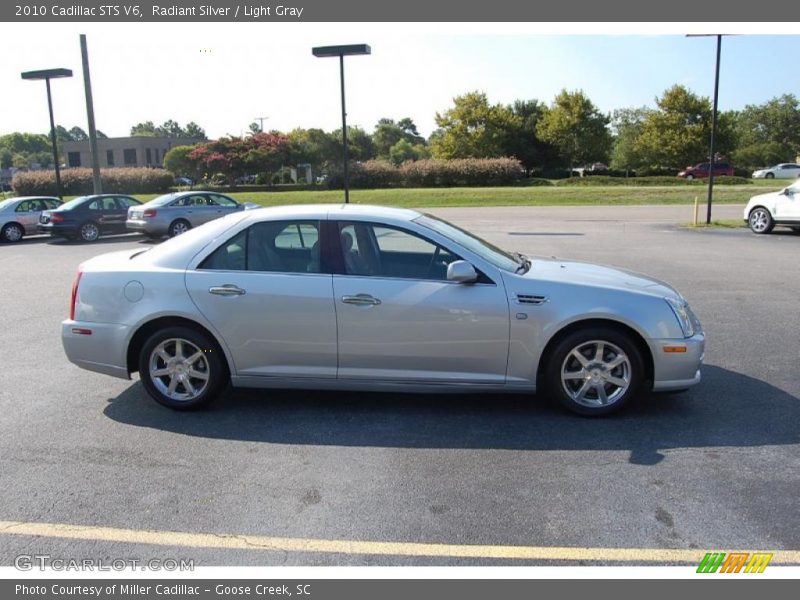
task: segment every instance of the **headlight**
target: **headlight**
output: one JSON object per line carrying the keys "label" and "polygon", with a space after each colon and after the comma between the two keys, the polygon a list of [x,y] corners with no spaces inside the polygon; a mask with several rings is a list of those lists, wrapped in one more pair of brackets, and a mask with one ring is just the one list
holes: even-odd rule
{"label": "headlight", "polygon": [[691,337],[701,330],[701,326],[699,321],[690,308],[687,302],[683,299],[677,299],[665,296],[665,300],[671,308],[677,319],[681,328],[685,338]]}

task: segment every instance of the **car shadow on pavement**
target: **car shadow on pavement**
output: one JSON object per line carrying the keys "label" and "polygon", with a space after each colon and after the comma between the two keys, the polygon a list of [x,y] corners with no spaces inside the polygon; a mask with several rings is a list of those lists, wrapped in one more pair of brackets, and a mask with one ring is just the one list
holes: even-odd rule
{"label": "car shadow on pavement", "polygon": [[480,395],[451,395],[263,390],[231,390],[204,411],[176,412],[154,403],[138,382],[108,403],[103,413],[119,423],[208,438],[283,444],[382,447],[527,450],[629,450],[631,464],[654,465],[664,458],[661,451],[676,448],[780,445],[800,443],[800,399],[764,382],[720,367],[704,366],[702,384],[686,393],[645,397],[614,416],[600,419],[587,419],[569,414],[540,396],[486,394]]}

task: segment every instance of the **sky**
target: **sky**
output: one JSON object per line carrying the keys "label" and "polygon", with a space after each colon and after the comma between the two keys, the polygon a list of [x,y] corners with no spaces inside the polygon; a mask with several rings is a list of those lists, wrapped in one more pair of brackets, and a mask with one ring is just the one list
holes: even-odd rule
{"label": "sky", "polygon": [[[88,130],[78,34],[87,34],[97,128],[111,137],[128,136],[131,126],[142,121],[196,121],[212,138],[245,133],[256,117],[266,117],[264,129],[286,131],[299,127],[332,130],[341,126],[338,60],[314,58],[311,46],[347,43],[368,43],[373,54],[345,59],[348,124],[360,126],[371,132],[379,118],[412,118],[426,137],[435,129],[435,114],[451,107],[453,97],[476,89],[485,92],[492,103],[510,103],[517,99],[536,99],[549,103],[561,89],[582,89],[604,113],[623,107],[654,106],[656,96],[677,82],[706,97],[713,94],[715,39],[684,36],[687,31],[699,32],[697,25],[686,24],[602,26],[607,35],[596,35],[601,26],[521,24],[275,24],[271,23],[167,24],[0,24],[4,50],[0,68],[0,135],[14,131],[48,132],[45,83],[21,80],[21,71],[63,67],[73,69],[74,78],[52,81],[56,124]],[[740,109],[782,94],[800,92],[796,66],[800,60],[800,35],[790,35],[793,28],[765,25],[723,38],[719,109]],[[783,31],[781,35],[763,35],[764,31]]]}

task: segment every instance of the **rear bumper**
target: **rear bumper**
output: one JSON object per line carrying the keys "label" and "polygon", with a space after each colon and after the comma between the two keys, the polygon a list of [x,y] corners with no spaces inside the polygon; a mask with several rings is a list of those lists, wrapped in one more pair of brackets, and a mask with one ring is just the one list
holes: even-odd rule
{"label": "rear bumper", "polygon": [[[672,391],[685,389],[701,382],[700,368],[704,360],[705,340],[705,335],[701,332],[690,338],[682,339],[657,339],[652,341],[654,369],[653,391]],[[665,352],[664,347],[685,347],[685,352]]]}
{"label": "rear bumper", "polygon": [[151,220],[137,219],[129,219],[125,221],[125,226],[128,231],[142,233],[151,236],[162,235],[166,235],[166,228],[161,226]]}
{"label": "rear bumper", "polygon": [[127,368],[127,342],[130,331],[130,327],[126,325],[114,324],[102,324],[69,320],[64,320],[62,324],[62,343],[68,360],[74,364],[84,369],[124,379],[129,379],[130,375]]}
{"label": "rear bumper", "polygon": [[48,234],[54,236],[74,235],[76,232],[76,226],[73,224],[57,224],[51,223],[43,224],[39,223],[37,226],[37,232],[44,234]]}

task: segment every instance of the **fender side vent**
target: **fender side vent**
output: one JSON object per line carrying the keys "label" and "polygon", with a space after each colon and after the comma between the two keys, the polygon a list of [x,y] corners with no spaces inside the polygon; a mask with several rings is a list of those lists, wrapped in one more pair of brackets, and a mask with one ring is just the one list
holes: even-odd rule
{"label": "fender side vent", "polygon": [[549,301],[548,297],[539,295],[535,295],[517,294],[517,303],[521,304],[532,305],[540,305],[545,303]]}

